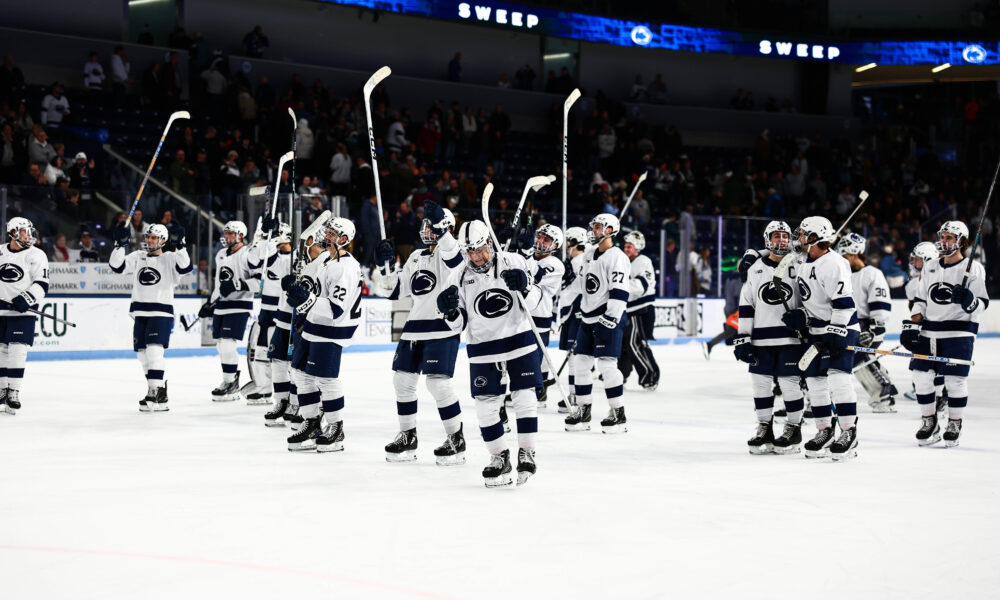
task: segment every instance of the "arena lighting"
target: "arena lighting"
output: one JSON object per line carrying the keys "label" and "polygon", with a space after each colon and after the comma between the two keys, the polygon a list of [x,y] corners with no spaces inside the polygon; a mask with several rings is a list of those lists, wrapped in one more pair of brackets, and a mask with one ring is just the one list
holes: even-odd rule
{"label": "arena lighting", "polygon": [[862,72],[875,68],[877,64],[873,62],[859,67],[854,70],[859,73]]}
{"label": "arena lighting", "polygon": [[949,68],[952,66],[950,63],[944,63],[942,64],[937,66],[931,69],[932,74],[933,73],[937,73]]}
{"label": "arena lighting", "polygon": [[149,4],[159,3],[163,2],[167,2],[169,0],[129,0],[128,6],[135,6]]}
{"label": "arena lighting", "polygon": [[562,53],[548,54],[543,55],[543,59],[551,59],[568,58],[572,56],[572,54],[567,52]]}

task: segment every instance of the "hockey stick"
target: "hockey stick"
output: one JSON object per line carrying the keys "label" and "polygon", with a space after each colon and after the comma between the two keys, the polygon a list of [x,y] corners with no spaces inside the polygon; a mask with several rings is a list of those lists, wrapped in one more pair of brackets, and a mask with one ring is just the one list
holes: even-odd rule
{"label": "hockey stick", "polygon": [[976,364],[971,360],[960,359],[913,353],[895,350],[886,350],[871,348],[860,346],[853,346],[849,345],[846,349],[855,353],[873,354],[885,356],[894,356],[913,359],[930,361],[947,364],[953,364],[969,366]]}
{"label": "hockey stick", "polygon": [[[875,356],[857,365],[852,369],[852,373],[855,373],[865,368],[874,364],[878,363],[881,357],[879,356]],[[901,346],[897,344],[888,350],[893,351],[897,350]]]}
{"label": "hockey stick", "polygon": [[[555,372],[555,368],[549,357],[540,335],[536,330],[533,319],[522,296],[518,291],[512,294],[517,300],[524,313],[542,356],[549,368],[549,372]],[[493,190],[493,183],[488,183],[484,190],[481,203],[483,220],[489,233],[494,248],[500,249],[499,243],[489,218],[489,198]],[[568,394],[557,379],[556,384],[565,403],[569,406],[570,402]],[[505,267],[510,268],[505,254],[498,250],[499,258],[503,260]]]}
{"label": "hockey stick", "polygon": [[[556,179],[555,176],[550,175],[548,176],[536,176],[529,179],[526,183],[519,203],[512,220],[513,226],[516,230],[524,204],[528,195],[529,191],[533,191],[537,192],[541,189],[550,184]],[[503,250],[507,251],[512,240],[507,240],[504,245]]]}
{"label": "hockey stick", "polygon": [[[569,113],[574,103],[581,97],[581,91],[576,87],[569,95],[564,102],[563,111],[563,127],[562,180],[562,229],[564,233],[568,227],[567,220],[568,173],[568,121]],[[565,261],[567,252],[564,244],[562,251],[562,260]]]}
{"label": "hockey stick", "polygon": [[976,235],[972,246],[968,255],[969,261],[965,270],[962,282],[962,286],[964,289],[967,285],[975,254],[980,242],[983,225],[998,177],[1000,174],[1000,161],[998,161],[997,168],[990,186],[985,204],[984,205],[977,229]]}
{"label": "hockey stick", "polygon": [[[46,317],[51,319],[56,323],[62,324],[74,327],[78,327],[75,323],[65,320],[33,308],[30,307],[25,311],[42,317]],[[10,308],[7,310],[14,310],[13,305],[10,301],[4,299],[0,299],[0,303],[8,305]]]}
{"label": "hockey stick", "polygon": [[178,111],[171,114],[161,136],[153,157],[148,167],[140,186],[139,190],[129,212],[125,225],[127,227],[130,223],[139,201],[153,169],[159,153],[165,140],[167,134],[173,122],[178,119],[190,119],[190,113],[186,111]]}
{"label": "hockey stick", "polygon": [[[280,185],[281,174],[287,162],[291,161],[294,169],[295,159],[294,151],[289,151],[280,157],[277,170],[274,199],[271,203],[270,212],[270,218],[273,220],[276,214],[277,200],[277,191]],[[261,294],[268,277],[270,267],[268,254],[272,231],[269,230],[265,239],[264,258],[264,271],[261,283]]]}
{"label": "hockey stick", "polygon": [[[391,69],[387,66],[383,66],[372,75],[365,84],[363,90],[368,132],[370,151],[379,218],[380,235],[382,239],[386,238],[385,226],[383,216],[384,215],[380,187],[374,135],[371,108],[371,94],[378,85],[391,74]],[[390,271],[391,265],[386,263],[386,271]]]}
{"label": "hockey stick", "polygon": [[183,314],[178,317],[185,331],[189,331],[198,321],[197,319],[194,321],[189,323],[186,318]]}
{"label": "hockey stick", "polygon": [[648,175],[648,171],[643,171],[628,198],[626,203],[622,209],[619,216],[619,221],[622,222],[626,213],[635,195],[638,190],[640,185],[644,182]]}

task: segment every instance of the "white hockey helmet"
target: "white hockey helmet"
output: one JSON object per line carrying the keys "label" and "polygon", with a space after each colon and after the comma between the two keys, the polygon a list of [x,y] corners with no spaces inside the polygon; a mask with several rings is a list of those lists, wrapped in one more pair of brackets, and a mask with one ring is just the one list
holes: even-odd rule
{"label": "white hockey helmet", "polygon": [[7,226],[8,237],[17,241],[20,246],[27,247],[33,246],[37,238],[37,231],[34,227],[31,221],[24,217],[13,217],[8,221]]}
{"label": "white hockey helmet", "polygon": [[272,240],[277,245],[287,244],[291,243],[291,224],[280,222],[277,229],[277,233],[273,234]]}
{"label": "white hockey helmet", "polygon": [[437,244],[439,236],[433,232],[432,227],[436,225],[440,228],[442,225],[446,225],[448,229],[453,231],[456,224],[456,220],[453,213],[449,209],[443,208],[444,218],[438,224],[433,224],[429,218],[424,218],[421,223],[420,236],[423,243],[429,246]]}
{"label": "white hockey helmet", "polygon": [[[931,242],[921,242],[912,249],[909,256],[910,276],[915,277],[919,275],[920,271],[927,262],[938,258],[939,253],[935,244]],[[919,267],[914,263],[918,259],[922,262]]]}
{"label": "white hockey helmet", "polygon": [[[324,235],[326,247],[334,247],[339,249],[348,247],[354,239],[356,232],[356,228],[353,222],[348,219],[340,217],[334,217],[326,221]],[[345,236],[346,240],[342,241]]]}
{"label": "white hockey helmet", "polygon": [[140,245],[141,249],[151,254],[163,248],[167,241],[169,236],[168,230],[165,225],[156,223],[149,226],[143,233]]}
{"label": "white hockey helmet", "polygon": [[581,227],[571,227],[566,230],[565,240],[566,240],[567,247],[584,246],[588,243],[588,235],[586,230]]}
{"label": "white hockey helmet", "polygon": [[[782,256],[788,254],[792,247],[792,231],[790,227],[786,222],[774,220],[768,223],[763,234],[765,246],[771,254]],[[783,232],[787,234],[787,239],[772,239],[773,234],[777,232]]]}
{"label": "white hockey helmet", "polygon": [[[552,224],[547,223],[539,227],[536,232],[533,247],[534,254],[551,254],[563,246],[563,234],[560,228]],[[547,243],[541,239],[543,235],[550,239]]]}
{"label": "white hockey helmet", "polygon": [[307,227],[303,230],[300,236],[300,240],[307,249],[315,245],[322,248],[325,247],[325,240],[324,236],[320,235],[320,231],[325,228],[325,225],[333,215],[329,210],[326,210]]}
{"label": "white hockey helmet", "polygon": [[[613,238],[620,231],[620,223],[617,217],[608,213],[601,213],[594,217],[588,224],[588,243],[597,244],[609,237]],[[596,227],[601,227],[601,233],[599,236],[593,232]],[[612,229],[612,233],[607,233],[608,228]]]}
{"label": "white hockey helmet", "polygon": [[[465,221],[460,229],[458,236],[458,243],[464,259],[471,270],[482,273],[487,271],[492,267],[495,257],[487,224],[479,220]],[[474,253],[478,256],[485,250],[486,254],[485,261],[480,265],[476,265],[469,255]]]}
{"label": "white hockey helmet", "polygon": [[[969,240],[969,231],[967,226],[961,221],[945,221],[937,232],[938,239],[935,243],[936,248],[942,256],[949,256],[962,247],[962,240]],[[945,245],[941,238],[942,235],[947,233],[956,236],[955,244]]]}
{"label": "white hockey helmet", "polygon": [[645,247],[646,243],[644,235],[638,231],[631,231],[625,235],[623,239],[625,243],[630,243],[640,253]]}
{"label": "white hockey helmet", "polygon": [[798,234],[806,237],[806,246],[810,246],[822,242],[827,242],[832,244],[835,240],[835,230],[828,218],[818,216],[804,218],[797,229]]}
{"label": "white hockey helmet", "polygon": [[867,246],[867,242],[865,238],[859,234],[855,233],[848,233],[841,238],[837,245],[836,250],[841,256],[850,255],[864,255]]}
{"label": "white hockey helmet", "polygon": [[[230,221],[224,224],[221,242],[221,246],[228,248],[238,243],[242,243],[247,234],[247,227],[243,222],[237,221]],[[225,235],[230,232],[235,233],[234,241],[228,242]]]}

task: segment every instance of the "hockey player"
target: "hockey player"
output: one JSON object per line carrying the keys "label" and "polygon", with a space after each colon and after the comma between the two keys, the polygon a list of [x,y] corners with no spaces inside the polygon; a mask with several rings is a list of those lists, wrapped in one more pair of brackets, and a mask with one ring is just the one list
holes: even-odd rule
{"label": "hockey player", "polygon": [[[559,293],[566,266],[554,254],[563,246],[563,231],[553,224],[545,224],[537,229],[527,262],[527,274],[541,293],[538,304],[531,310],[535,328],[546,347],[549,343],[554,313],[555,298]],[[546,407],[547,391],[546,385],[552,385],[547,365],[542,361],[541,367],[542,371],[543,385],[536,390],[539,408]]]}
{"label": "hockey player", "polygon": [[[255,273],[254,278],[262,280],[260,306],[257,318],[251,326],[247,344],[247,368],[251,379],[241,388],[241,393],[246,399],[248,405],[260,405],[271,404],[272,390],[271,365],[268,356],[268,348],[275,329],[275,317],[278,307],[282,278],[291,272],[291,226],[285,223],[280,223],[267,216],[261,221],[254,244],[255,250],[260,247],[260,252],[265,258],[264,266]],[[270,231],[272,236],[269,242],[266,237]]]}
{"label": "hockey player", "polygon": [[[483,474],[487,488],[513,486],[512,468],[500,415],[505,390],[502,382],[505,372],[509,380],[518,436],[517,485],[523,484],[536,472],[535,455],[535,439],[537,431],[537,401],[534,390],[541,385],[540,354],[532,328],[530,312],[540,302],[541,290],[528,277],[526,260],[519,253],[497,251],[492,243],[487,225],[479,220],[465,222],[460,228],[458,240],[465,263],[452,277],[452,284],[439,295],[436,303],[455,332],[467,329],[467,352],[470,365],[470,389],[475,402],[482,436],[492,457]],[[521,294],[524,307],[513,294]]]}
{"label": "hockey player", "polygon": [[[418,442],[416,429],[417,397],[416,393],[419,376],[423,373],[427,387],[435,401],[447,436],[444,443],[434,450],[437,464],[443,466],[465,464],[465,445],[459,400],[452,383],[461,335],[453,331],[437,308],[437,296],[446,288],[453,272],[462,265],[462,256],[454,236],[455,219],[452,213],[431,201],[426,201],[420,235],[426,249],[413,251],[400,271],[393,271],[375,278],[375,293],[393,300],[411,296],[412,304],[393,359],[393,379],[400,430],[393,442],[385,446],[387,462],[415,462]],[[376,249],[376,262],[383,266],[394,262],[396,254],[392,241],[382,240]]]}
{"label": "hockey player", "polygon": [[164,350],[169,347],[169,341],[174,322],[174,291],[181,278],[193,269],[182,230],[176,235],[178,241],[168,247],[169,232],[163,224],[151,224],[143,235],[142,248],[125,255],[131,232],[123,223],[113,230],[115,246],[109,260],[109,267],[116,273],[133,274],[132,299],[129,312],[133,320],[133,345],[147,382],[147,394],[139,403],[140,412],[157,412],[169,410],[165,374]]}
{"label": "hockey player", "polygon": [[48,260],[44,252],[34,246],[37,235],[32,223],[24,217],[14,217],[7,222],[8,243],[0,247],[0,332],[0,414],[14,415],[21,407],[19,395],[23,379],[28,347],[33,345],[36,315],[27,312],[32,308],[36,309],[48,290]]}
{"label": "hockey player", "polygon": [[[852,289],[860,327],[859,345],[877,349],[884,340],[886,326],[891,310],[890,297],[888,283],[880,270],[865,263],[866,239],[857,233],[849,233],[842,237],[835,250],[848,261],[852,272]],[[869,404],[875,413],[894,413],[896,388],[892,383],[888,372],[874,356],[857,352],[854,356],[854,373],[869,397]]]}
{"label": "hockey player", "polygon": [[[908,308],[912,311],[919,286],[921,271],[925,263],[937,259],[939,255],[934,243],[930,242],[921,242],[914,247],[909,256],[909,274],[910,278],[905,285],[905,291],[908,302]],[[944,377],[938,373],[934,379],[937,408],[937,413],[942,413],[947,407],[947,399],[944,393]],[[911,368],[911,373],[915,373],[911,385],[912,391],[903,395],[909,399],[916,402],[916,373]]]}
{"label": "hockey player", "polygon": [[623,403],[623,376],[616,363],[620,355],[626,318],[625,313],[628,297],[629,260],[622,250],[614,246],[614,237],[620,230],[618,218],[604,212],[593,218],[589,225],[589,241],[595,247],[587,252],[581,304],[582,322],[577,335],[575,354],[575,389],[578,408],[565,419],[566,431],[586,431],[590,429],[592,394],[592,369],[595,363],[602,376],[610,408],[608,417],[601,421],[603,433],[623,433],[627,431],[626,418]]}
{"label": "hockey player", "polygon": [[265,427],[282,427],[287,421],[295,430],[303,422],[298,412],[297,387],[306,373],[290,366],[289,346],[298,344],[301,339],[301,320],[293,327],[293,308],[288,304],[287,291],[298,282],[304,285],[319,296],[321,290],[318,276],[324,263],[329,256],[326,251],[325,224],[333,215],[329,210],[325,212],[300,234],[304,254],[301,272],[284,275],[280,282],[281,291],[278,295],[278,306],[274,318],[275,327],[268,348],[274,392],[274,403],[271,411],[265,414]]}
{"label": "hockey player", "polygon": [[[569,392],[571,404],[575,404],[574,347],[581,319],[580,304],[583,292],[586,245],[588,237],[585,229],[581,227],[572,227],[567,229],[566,235],[567,261],[564,272],[559,310],[560,328],[559,349],[568,353],[566,360],[568,375]],[[567,407],[565,401],[559,400],[558,413],[569,413],[572,407]]]}
{"label": "hockey player", "polygon": [[[857,344],[860,332],[851,283],[850,267],[844,258],[830,250],[835,240],[835,230],[827,218],[815,216],[804,219],[799,226],[799,242],[806,259],[796,270],[796,283],[802,306],[785,313],[781,319],[787,326],[803,335],[819,352],[804,370],[813,414],[818,430],[814,438],[805,444],[806,458],[829,456],[838,461],[857,455],[856,398],[851,375],[854,359],[847,346]],[[832,417],[831,400],[835,406],[842,433],[836,440]]]}
{"label": "hockey player", "polygon": [[212,400],[218,402],[236,401],[240,394],[237,345],[242,340],[253,305],[253,292],[250,287],[250,281],[261,262],[244,242],[247,232],[245,224],[238,221],[230,221],[225,224],[220,242],[222,246],[216,256],[215,286],[210,301],[203,306],[199,312],[200,318],[213,317],[212,336],[216,341],[223,374],[223,382],[212,391]]}
{"label": "hockey player", "polygon": [[301,337],[293,347],[292,366],[305,374],[297,388],[299,415],[304,419],[300,430],[287,439],[289,451],[312,450],[323,452],[343,451],[344,435],[342,413],[345,403],[343,383],[340,378],[340,365],[343,348],[349,346],[360,321],[363,280],[360,264],[347,250],[355,236],[355,225],[348,219],[335,217],[326,221],[324,237],[330,252],[317,278],[320,291],[315,293],[308,284],[296,283],[288,291],[288,302],[304,321]]}
{"label": "hockey player", "polygon": [[[795,288],[795,267],[790,268],[778,286],[774,282],[774,272],[781,259],[791,251],[791,229],[784,221],[771,221],[765,229],[764,238],[768,252],[747,269],[747,280],[742,286],[738,310],[738,333],[734,340],[734,355],[739,360],[748,363],[753,386],[754,403],[758,424],[756,433],[748,442],[749,452],[754,455],[774,453],[787,454],[800,452],[801,426],[804,409],[803,395],[799,383],[798,363],[804,349],[796,334],[782,323],[785,306],[798,308],[800,304]],[[782,434],[775,440],[773,432],[773,412],[775,397],[771,382],[776,378],[785,404],[786,420]]]}
{"label": "hockey player", "polygon": [[651,338],[655,321],[654,303],[656,288],[655,272],[651,260],[641,253],[645,246],[645,238],[640,231],[631,231],[624,236],[623,251],[631,262],[629,281],[629,299],[627,305],[627,321],[625,325],[623,342],[618,367],[623,376],[623,381],[628,379],[634,363],[640,385],[645,389],[651,391],[655,390],[658,384],[660,372],[648,342]]}
{"label": "hockey player", "polygon": [[[970,268],[968,262],[972,259],[963,255],[967,251],[969,231],[962,221],[947,221],[938,229],[936,247],[942,258],[925,261],[910,321],[904,321],[900,342],[912,352],[966,360],[971,360],[980,318],[989,302],[985,286],[985,270],[979,262],[973,261]],[[964,409],[968,400],[968,365],[913,360],[911,364],[915,379],[918,402],[921,408],[922,424],[916,435],[919,445],[928,446],[940,440],[940,428],[935,408],[934,374],[944,375],[948,398],[948,424],[943,436],[946,447],[958,446],[962,426]]]}

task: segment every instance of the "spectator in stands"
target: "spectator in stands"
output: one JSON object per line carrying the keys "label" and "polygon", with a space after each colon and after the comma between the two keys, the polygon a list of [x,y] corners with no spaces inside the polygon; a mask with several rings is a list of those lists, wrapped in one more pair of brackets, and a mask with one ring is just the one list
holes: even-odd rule
{"label": "spectator in stands", "polygon": [[511,121],[509,116],[505,113],[501,104],[496,104],[494,112],[490,117],[489,123],[492,130],[502,136],[506,136],[509,132],[511,128]]}
{"label": "spectator in stands", "polygon": [[90,231],[85,229],[80,232],[79,247],[79,255],[78,260],[81,262],[90,262],[92,263],[101,262],[101,254],[98,248],[94,245]]}
{"label": "spectator in stands", "polygon": [[400,153],[409,148],[411,143],[406,138],[405,125],[397,112],[393,117],[392,122],[387,131],[385,141],[387,150],[390,152]]}
{"label": "spectator in stands", "polygon": [[526,64],[518,70],[515,75],[515,79],[517,83],[517,89],[530,90],[534,89],[534,81],[536,77],[536,73],[530,64]]}
{"label": "spectator in stands", "polygon": [[174,191],[182,195],[192,195],[196,193],[195,170],[187,164],[184,150],[178,149],[175,154],[175,159],[169,169],[172,181],[171,186]]}
{"label": "spectator in stands", "polygon": [[269,38],[264,34],[261,26],[257,25],[253,30],[244,36],[243,41],[246,56],[254,58],[263,58],[263,48],[269,48]]}
{"label": "spectator in stands", "polygon": [[853,193],[850,185],[847,185],[838,196],[836,201],[835,210],[837,214],[842,217],[846,217],[853,209],[856,202],[856,198]]}
{"label": "spectator in stands", "polygon": [[560,74],[557,80],[557,86],[560,93],[569,94],[576,86],[575,82],[568,68],[564,66],[561,69]]}
{"label": "spectator in stands", "polygon": [[48,138],[47,133],[43,128],[38,128],[34,140],[29,143],[28,148],[28,162],[46,166],[51,160],[57,156],[57,152],[52,145],[48,143]]}
{"label": "spectator in stands", "polygon": [[196,278],[196,283],[197,293],[201,295],[207,295],[211,293],[211,290],[214,284],[212,275],[208,272],[208,260],[204,258],[199,258]]}
{"label": "spectator in stands", "polygon": [[351,181],[351,159],[348,153],[346,144],[338,142],[336,147],[336,151],[331,160],[329,167],[331,172],[330,181],[331,182],[330,191],[331,195],[338,196],[346,196],[349,194]]}
{"label": "spectator in stands", "polygon": [[507,75],[503,72],[498,78],[497,87],[507,89],[511,88]]}
{"label": "spectator in stands", "polygon": [[131,64],[122,46],[116,46],[110,61],[112,77],[112,94],[115,107],[121,108],[125,106],[127,87],[131,82]]}
{"label": "spectator in stands", "polygon": [[25,87],[25,79],[21,70],[15,65],[13,57],[7,54],[4,58],[3,64],[0,68],[0,104],[8,101],[12,101],[23,94]]}
{"label": "spectator in stands", "polygon": [[138,35],[137,34],[136,43],[142,45],[154,45],[154,38],[149,23],[145,23],[142,29]]}
{"label": "spectator in stands", "polygon": [[238,196],[242,190],[241,171],[238,161],[239,154],[234,150],[232,150],[227,153],[226,157],[218,170],[220,178],[222,202],[222,206],[223,210],[235,210],[237,204]]}
{"label": "spectator in stands", "polygon": [[677,280],[677,242],[672,238],[667,238],[665,244],[665,263],[667,271],[665,275],[666,283],[665,295],[668,297],[674,297]]}
{"label": "spectator in stands", "polygon": [[69,167],[69,183],[70,187],[80,191],[81,208],[88,217],[93,209],[93,201],[94,183],[100,179],[94,173],[96,166],[94,159],[88,159],[87,155],[83,152],[79,152],[75,155],[74,164]]}
{"label": "spectator in stands", "polygon": [[25,146],[14,138],[14,133],[12,125],[8,123],[3,123],[0,133],[0,183],[15,184],[20,180],[28,159]]}
{"label": "spectator in stands", "polygon": [[237,98],[237,104],[241,122],[240,126],[250,134],[254,131],[254,127],[257,120],[258,108],[256,101],[250,93],[249,86],[240,86],[239,94]]}
{"label": "spectator in stands", "polygon": [[457,52],[448,64],[447,79],[450,81],[457,82],[461,81],[461,75],[462,71],[461,62],[461,53]]}
{"label": "spectator in stands", "polygon": [[160,62],[154,62],[143,74],[141,83],[140,106],[162,106],[163,96],[163,86]]}
{"label": "spectator in stands", "polygon": [[695,270],[697,274],[699,294],[712,295],[712,272],[711,247],[704,247],[698,254],[695,263]]}
{"label": "spectator in stands", "polygon": [[94,96],[99,96],[103,90],[103,83],[105,79],[104,69],[98,60],[98,56],[97,52],[91,51],[88,56],[88,59],[83,68],[83,73],[84,87],[90,91]]}
{"label": "spectator in stands", "polygon": [[419,222],[413,213],[409,204],[404,201],[400,204],[396,213],[396,217],[392,227],[392,235],[394,239],[396,249],[400,259],[400,264],[405,264],[409,256],[412,252],[417,241],[419,233]]}
{"label": "spectator in stands", "polygon": [[662,75],[658,73],[654,81],[648,86],[649,100],[651,103],[662,104],[666,103],[667,89],[664,81]]}
{"label": "spectator in stands", "polygon": [[162,82],[164,98],[167,108],[172,110],[179,105],[180,101],[181,86],[182,84],[179,63],[179,54],[176,52],[170,52],[161,71],[162,75]]}
{"label": "spectator in stands", "polygon": [[80,207],[80,191],[78,190],[69,188],[69,181],[64,177],[58,178],[53,190],[53,198],[55,201],[58,212],[75,222],[79,222],[83,220]]}
{"label": "spectator in stands", "polygon": [[68,100],[63,94],[63,87],[58,83],[53,83],[50,93],[43,98],[41,106],[41,124],[59,127],[70,113],[70,106]]}
{"label": "spectator in stands", "polygon": [[257,167],[255,162],[252,158],[248,158],[242,167],[240,176],[241,182],[241,191],[249,190],[250,187],[263,183],[260,171]]}
{"label": "spectator in stands", "polygon": [[[144,241],[143,237],[149,226],[145,221],[142,209],[137,207],[134,212],[129,226],[131,231],[130,237],[131,243],[133,248],[139,248],[141,243]],[[124,221],[126,216],[122,213],[120,221]]]}
{"label": "spectator in stands", "polygon": [[60,233],[56,235],[53,250],[49,258],[50,261],[55,262],[70,262],[70,251],[66,244],[66,238],[65,234]]}
{"label": "spectator in stands", "polygon": [[644,192],[640,189],[637,190],[626,215],[634,219],[637,226],[645,226],[650,222],[651,216],[651,209],[648,201],[644,196]]}
{"label": "spectator in stands", "polygon": [[636,75],[635,79],[633,83],[628,97],[631,102],[644,102],[647,100],[648,94],[647,88],[641,75]]}
{"label": "spectator in stands", "polygon": [[63,167],[62,158],[57,155],[51,159],[49,163],[46,166],[44,171],[45,177],[49,185],[55,185],[58,179],[66,179],[66,175],[62,168]]}
{"label": "spectator in stands", "polygon": [[315,144],[315,137],[313,132],[305,118],[298,119],[298,127],[296,131],[297,140],[296,157],[296,164],[300,170],[306,172],[311,171]]}

